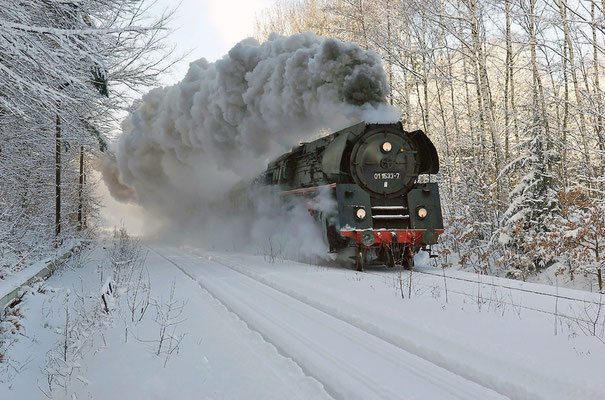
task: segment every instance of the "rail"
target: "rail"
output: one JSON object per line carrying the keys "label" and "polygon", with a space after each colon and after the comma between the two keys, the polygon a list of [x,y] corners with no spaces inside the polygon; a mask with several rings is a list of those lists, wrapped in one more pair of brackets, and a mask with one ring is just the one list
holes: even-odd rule
{"label": "rail", "polygon": [[9,276],[4,280],[0,280],[0,320],[2,320],[3,312],[6,307],[14,304],[21,296],[21,292],[24,287],[30,285],[37,280],[42,279],[46,279],[61,265],[68,259],[80,248],[81,244],[79,241],[68,246],[53,258],[48,258],[37,262],[14,274]]}
{"label": "rail", "polygon": [[[445,275],[436,273],[429,272],[417,269],[413,269],[412,274],[430,275],[441,279],[461,281],[502,289],[507,289],[511,291],[525,292],[530,294],[550,297],[559,300],[559,299],[578,302],[585,307],[591,305],[596,305],[598,309],[605,306],[605,295],[591,292],[586,292],[587,295],[600,295],[603,300],[599,302],[593,300],[576,298],[568,296],[527,289],[501,284]],[[580,316],[567,314],[565,311],[561,310],[555,305],[554,311],[550,311],[546,309],[542,309],[525,305],[520,302],[515,302],[511,297],[509,301],[503,297],[495,299],[486,298],[483,294],[471,293],[450,288],[447,288],[447,292],[466,297],[475,300],[478,296],[486,302],[492,301],[504,305],[510,306],[514,309],[522,309],[549,315],[559,318],[567,319],[578,323],[593,324],[596,322],[605,323],[605,321],[599,322],[605,317],[600,313],[596,317],[598,321],[583,318]],[[417,285],[428,288],[434,288],[435,286],[414,281],[413,286]],[[386,274],[366,271],[364,273],[384,278]],[[411,271],[402,270],[409,273]]]}
{"label": "rail", "polygon": [[[462,281],[467,282],[489,286],[512,290],[550,297],[580,302],[586,304],[593,304],[598,305],[603,303],[596,302],[589,299],[581,299],[567,296],[527,289],[488,282],[485,282],[466,278],[456,277],[445,275],[446,279]],[[420,270],[415,269],[414,272],[429,275],[436,276],[442,278],[443,274],[436,273]],[[593,294],[595,295],[599,295],[599,293],[590,292],[586,292],[587,295]],[[487,275],[479,275],[482,276],[489,276]]]}

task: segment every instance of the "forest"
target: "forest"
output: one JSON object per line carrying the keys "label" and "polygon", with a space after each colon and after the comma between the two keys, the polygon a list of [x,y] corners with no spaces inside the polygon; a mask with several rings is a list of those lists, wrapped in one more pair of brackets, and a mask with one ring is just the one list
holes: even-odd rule
{"label": "forest", "polygon": [[168,57],[173,50],[167,47],[164,40],[169,33],[166,27],[172,10],[151,18],[149,2],[142,0],[97,0],[16,2],[11,0],[0,0],[0,277],[58,246],[66,239],[74,237],[88,238],[95,232],[85,229],[97,216],[101,204],[94,191],[97,178],[91,173],[97,156],[106,149],[124,113],[144,88],[159,85],[158,77],[177,59]]}

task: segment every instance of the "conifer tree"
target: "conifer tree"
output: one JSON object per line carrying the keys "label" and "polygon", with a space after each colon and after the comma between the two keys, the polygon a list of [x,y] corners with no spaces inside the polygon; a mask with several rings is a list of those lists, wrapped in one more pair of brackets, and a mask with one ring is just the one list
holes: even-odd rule
{"label": "conifer tree", "polygon": [[498,242],[504,246],[503,256],[499,261],[506,269],[508,275],[523,279],[540,269],[549,266],[552,262],[552,256],[542,244],[543,239],[553,218],[560,212],[560,205],[557,196],[557,186],[554,175],[548,167],[556,158],[553,151],[548,150],[548,139],[543,131],[539,130],[535,136],[527,141],[525,151],[510,167],[516,166],[521,172],[522,176],[519,183],[511,192],[509,197],[510,205],[503,215],[502,227],[498,235]]}

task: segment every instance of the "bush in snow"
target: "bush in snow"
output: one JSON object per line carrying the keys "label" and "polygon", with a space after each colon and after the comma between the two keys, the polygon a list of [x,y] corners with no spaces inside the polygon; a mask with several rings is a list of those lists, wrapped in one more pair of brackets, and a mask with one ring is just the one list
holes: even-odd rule
{"label": "bush in snow", "polygon": [[551,223],[549,239],[550,247],[555,255],[560,266],[560,273],[569,273],[571,280],[577,274],[593,277],[600,293],[605,293],[602,270],[605,269],[605,203],[591,198],[579,191],[571,191],[561,194],[563,208],[559,217]]}
{"label": "bush in snow", "polygon": [[[114,238],[107,251],[111,272],[103,278],[100,293],[86,293],[84,289],[73,291],[68,290],[54,295],[49,304],[50,312],[62,314],[62,324],[56,328],[57,340],[56,345],[47,353],[44,371],[46,378],[45,386],[39,388],[47,397],[52,398],[58,391],[68,393],[73,377],[83,380],[80,369],[81,360],[96,352],[101,344],[107,345],[104,332],[118,319],[123,319],[125,326],[125,340],[128,341],[129,328],[141,321],[151,303],[149,278],[144,267],[145,258],[139,240],[130,236],[124,227],[114,229]],[[168,331],[168,328],[174,328],[173,319],[175,307],[174,288],[168,305],[160,301],[153,304],[158,310],[158,324],[164,324],[165,331],[161,337],[162,343],[158,352],[165,356],[165,363],[174,352],[178,352],[179,337],[174,330]],[[161,313],[167,309],[167,313]]]}
{"label": "bush in snow", "polygon": [[155,321],[158,327],[158,339],[154,341],[158,344],[155,353],[157,356],[164,355],[164,368],[172,355],[179,352],[181,342],[185,335],[184,333],[177,332],[179,325],[184,322],[183,313],[186,303],[185,301],[177,301],[175,297],[175,290],[176,284],[174,280],[172,283],[169,297],[167,301],[162,301],[162,299],[153,302],[156,313]]}
{"label": "bush in snow", "polygon": [[145,260],[139,240],[130,236],[124,226],[119,228],[114,227],[113,239],[111,247],[108,254],[112,272],[112,279],[114,283],[120,286],[132,279],[132,274],[144,264]]}
{"label": "bush in snow", "polygon": [[[103,331],[111,322],[111,316],[104,312],[94,297],[83,292],[73,291],[69,290],[55,294],[51,300],[51,312],[61,311],[64,315],[63,322],[54,332],[59,336],[55,345],[46,355],[46,362],[43,371],[46,376],[46,387],[39,388],[47,397],[52,398],[57,389],[67,394],[71,380],[80,370],[80,361],[95,350],[95,339],[99,336],[103,337]],[[52,310],[53,304],[61,300],[59,296],[63,296],[63,310]]]}

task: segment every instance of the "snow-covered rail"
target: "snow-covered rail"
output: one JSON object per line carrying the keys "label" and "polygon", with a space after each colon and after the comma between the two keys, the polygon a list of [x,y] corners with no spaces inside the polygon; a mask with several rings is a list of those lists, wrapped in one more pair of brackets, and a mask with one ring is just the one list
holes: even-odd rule
{"label": "snow-covered rail", "polygon": [[[482,302],[496,302],[503,306],[508,306],[514,309],[525,310],[549,315],[558,318],[586,324],[602,323],[605,316],[595,315],[598,320],[590,320],[587,315],[587,311],[594,309],[596,313],[605,308],[605,296],[598,293],[585,292],[573,289],[552,287],[514,280],[483,275],[475,275],[467,272],[455,271],[456,275],[435,272],[433,268],[427,267],[414,268],[413,274],[417,277],[423,275],[423,279],[416,278],[412,285],[431,289],[437,287],[446,291],[450,294],[462,296],[473,301]],[[385,276],[385,272],[379,272],[365,271],[368,275]],[[386,274],[390,275],[394,272],[390,270]],[[403,274],[410,275],[407,270]]]}
{"label": "snow-covered rail", "polygon": [[[489,279],[489,276],[478,274],[471,279],[469,273],[464,273],[465,276],[460,276],[446,275],[446,279],[453,280],[494,287],[532,294],[534,295],[555,298],[577,302],[598,305],[602,303],[597,299],[600,293],[582,292],[576,290],[563,288],[559,289],[554,286],[551,291],[546,291],[533,288],[525,288],[520,285],[533,285],[529,283],[518,281],[513,281],[504,278],[492,277],[492,281],[483,280],[482,277]],[[433,268],[426,268],[415,269],[415,272],[435,276],[442,278],[443,274],[435,272]],[[503,282],[505,281],[518,283],[514,286]],[[560,290],[571,294],[566,294],[556,293]]]}
{"label": "snow-covered rail", "polygon": [[68,259],[80,245],[80,243],[72,243],[67,246],[62,247],[54,257],[50,257],[33,264],[26,268],[10,276],[4,280],[0,280],[0,319],[5,308],[19,299],[20,293],[24,287],[30,285],[38,279],[45,279],[53,273],[55,269]]}
{"label": "snow-covered rail", "polygon": [[284,290],[251,274],[241,266],[229,259],[207,255],[199,256],[162,249],[159,254],[188,276],[243,320],[253,330],[259,333],[267,342],[271,343],[284,355],[295,361],[306,374],[320,381],[334,398],[433,398],[476,399],[505,398],[500,394],[407,351],[380,332],[370,332],[362,325],[316,305],[288,290]]}

